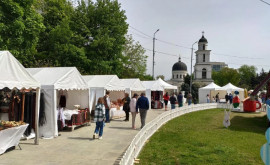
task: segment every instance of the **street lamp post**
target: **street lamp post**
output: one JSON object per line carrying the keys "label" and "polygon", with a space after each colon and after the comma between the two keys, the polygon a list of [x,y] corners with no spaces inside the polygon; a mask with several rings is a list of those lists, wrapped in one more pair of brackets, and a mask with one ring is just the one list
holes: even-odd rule
{"label": "street lamp post", "polygon": [[194,44],[198,43],[198,41],[196,41],[196,42],[192,44],[191,53],[191,68],[190,81],[190,95],[192,91],[192,67],[193,53],[193,48]]}
{"label": "street lamp post", "polygon": [[155,54],[155,42],[156,38],[155,40],[155,35],[159,30],[158,28],[154,34],[153,41],[153,61],[152,74],[153,79],[155,79],[154,76],[154,70],[155,60],[154,62]]}

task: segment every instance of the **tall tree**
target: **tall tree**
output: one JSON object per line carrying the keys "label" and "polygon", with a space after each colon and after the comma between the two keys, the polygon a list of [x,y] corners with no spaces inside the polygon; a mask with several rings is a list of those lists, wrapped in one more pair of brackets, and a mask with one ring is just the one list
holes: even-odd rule
{"label": "tall tree", "polygon": [[86,55],[88,59],[91,59],[91,62],[88,68],[88,72],[90,72],[93,74],[116,74],[121,77],[123,72],[124,67],[123,62],[124,58],[122,53],[126,40],[125,36],[127,32],[128,26],[126,22],[126,18],[124,10],[121,10],[120,4],[115,0],[97,0],[94,4],[90,0],[88,1],[87,14],[88,21],[86,24],[94,40],[86,49]]}
{"label": "tall tree", "polygon": [[144,76],[146,73],[146,67],[147,57],[145,54],[145,50],[139,43],[134,41],[131,35],[127,35],[126,37],[126,41],[123,52],[123,61],[124,69],[122,73],[122,77],[137,77]]}
{"label": "tall tree", "polygon": [[242,66],[238,69],[240,76],[240,86],[246,86],[250,88],[252,87],[252,82],[251,84],[252,78],[254,78],[256,76],[256,72],[257,68],[254,66],[242,65],[244,66]]}
{"label": "tall tree", "polygon": [[68,1],[64,0],[43,0],[45,1],[40,1],[39,5],[41,13],[44,18],[44,25],[46,26],[46,30],[40,35],[41,41],[40,39],[38,50],[39,52],[40,66],[48,65],[49,66],[76,66],[80,71],[84,73],[84,65],[88,62],[83,48],[77,47],[74,43],[74,38],[78,38],[71,28],[71,17],[74,12],[74,8]]}
{"label": "tall tree", "polygon": [[163,75],[159,75],[155,77],[157,78],[156,79],[162,78],[160,79],[165,80],[165,76]]}
{"label": "tall tree", "polygon": [[35,65],[36,46],[39,40],[39,35],[45,28],[42,22],[42,18],[40,14],[36,10],[34,7],[34,0],[25,0],[21,1],[17,0],[1,0],[0,3],[0,50],[7,50],[11,51],[14,55],[24,66],[29,67]]}
{"label": "tall tree", "polygon": [[212,72],[212,78],[216,84],[221,85],[219,86],[223,86],[227,84],[227,83],[231,83],[237,86],[239,85],[240,79],[240,74],[237,72],[238,71],[232,68],[230,68],[224,67],[226,68],[222,68],[219,72]]}

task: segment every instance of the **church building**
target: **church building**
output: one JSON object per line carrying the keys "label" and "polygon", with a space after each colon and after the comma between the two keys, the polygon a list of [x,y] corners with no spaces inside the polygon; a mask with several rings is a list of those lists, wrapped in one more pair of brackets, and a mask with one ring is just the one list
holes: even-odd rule
{"label": "church building", "polygon": [[[194,66],[194,70],[193,75],[194,73],[194,78],[193,82],[196,83],[200,84],[200,86],[205,86],[213,82],[212,75],[212,71],[219,71],[224,67],[228,67],[228,65],[223,62],[211,62],[210,58],[210,54],[211,50],[208,50],[208,42],[206,38],[204,36],[204,31],[202,35],[202,36],[198,42],[198,50],[195,52],[196,56],[196,61]],[[188,72],[187,71],[187,65],[181,61],[181,57],[180,56],[178,62],[175,63],[172,68],[172,78],[169,80],[167,82],[178,87],[179,91],[181,90],[181,86],[184,82],[184,79]]]}
{"label": "church building", "polygon": [[179,57],[179,61],[174,64],[172,68],[172,79],[167,81],[169,83],[178,87],[178,88],[180,92],[181,86],[184,82],[184,79],[187,74],[187,65],[181,61],[181,57]]}
{"label": "church building", "polygon": [[196,82],[202,85],[207,85],[213,82],[212,77],[212,71],[219,71],[224,67],[228,67],[228,65],[223,62],[211,62],[210,59],[210,52],[212,51],[207,49],[208,45],[208,41],[207,40],[204,36],[204,31],[201,38],[198,42],[198,50],[195,52],[196,56],[196,62],[194,68],[194,82]]}

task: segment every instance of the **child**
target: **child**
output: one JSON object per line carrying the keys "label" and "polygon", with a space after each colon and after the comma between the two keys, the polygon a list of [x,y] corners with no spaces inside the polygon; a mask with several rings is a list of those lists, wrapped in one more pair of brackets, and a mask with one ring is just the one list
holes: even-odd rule
{"label": "child", "polygon": [[94,122],[96,122],[96,126],[95,131],[93,137],[94,140],[97,136],[97,134],[99,134],[99,138],[101,141],[103,133],[104,122],[105,116],[105,111],[104,100],[101,96],[98,100],[97,104],[95,108]]}

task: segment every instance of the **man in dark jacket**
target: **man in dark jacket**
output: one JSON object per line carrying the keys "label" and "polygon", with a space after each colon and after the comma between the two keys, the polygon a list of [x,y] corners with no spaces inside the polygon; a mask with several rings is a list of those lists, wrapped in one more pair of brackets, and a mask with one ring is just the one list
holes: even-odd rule
{"label": "man in dark jacket", "polygon": [[173,93],[170,98],[171,110],[175,109],[175,105],[177,100],[176,99]]}
{"label": "man in dark jacket", "polygon": [[141,93],[141,97],[138,100],[136,104],[136,111],[138,112],[139,109],[141,121],[141,128],[143,128],[145,124],[146,114],[147,116],[147,111],[149,108],[149,103],[148,98],[145,97],[145,93]]}
{"label": "man in dark jacket", "polygon": [[177,100],[180,108],[181,107],[183,106],[183,96],[181,92],[180,91],[177,97]]}

